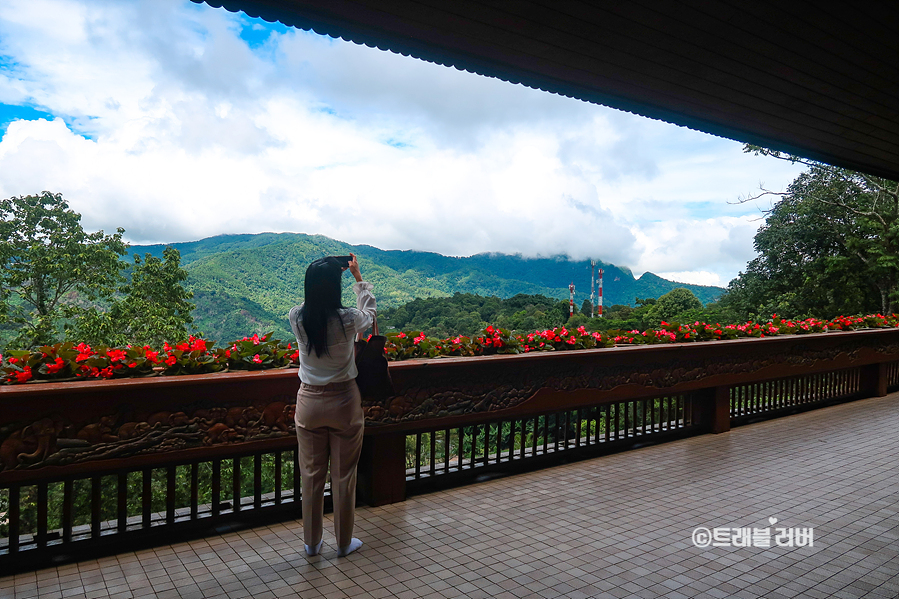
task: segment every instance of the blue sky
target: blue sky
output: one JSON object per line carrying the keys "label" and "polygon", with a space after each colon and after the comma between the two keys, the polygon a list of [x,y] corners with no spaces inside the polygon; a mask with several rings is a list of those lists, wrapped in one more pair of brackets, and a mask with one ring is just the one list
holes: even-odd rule
{"label": "blue sky", "polygon": [[222,233],[303,232],[391,249],[415,249],[462,256],[485,251],[594,258],[688,282],[725,285],[753,256],[752,242],[763,206],[733,203],[759,188],[782,189],[799,173],[799,167],[743,153],[741,144],[575,100],[179,0],[3,0],[0,6],[0,189],[3,198],[47,190],[62,193],[91,229],[113,230],[121,225],[132,243],[187,241]]}

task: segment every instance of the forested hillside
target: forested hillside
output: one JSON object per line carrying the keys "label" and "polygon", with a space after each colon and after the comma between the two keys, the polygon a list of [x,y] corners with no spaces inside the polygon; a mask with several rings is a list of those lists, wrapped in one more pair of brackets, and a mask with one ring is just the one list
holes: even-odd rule
{"label": "forested hillside", "polygon": [[[272,330],[286,340],[291,337],[285,316],[291,307],[301,302],[305,269],[312,260],[328,255],[358,254],[364,277],[374,284],[380,308],[398,307],[416,298],[447,297],[457,292],[508,298],[519,294],[540,295],[558,299],[568,299],[568,284],[573,281],[576,286],[576,306],[589,297],[590,269],[588,261],[572,261],[566,258],[525,258],[516,255],[484,254],[460,258],[425,252],[385,250],[363,245],[354,246],[322,236],[286,233],[278,234],[266,233],[255,235],[224,235],[193,242],[169,244],[181,252],[182,264],[189,272],[187,286],[194,294],[195,320],[198,330],[211,338],[222,340]],[[647,272],[637,280],[627,268],[599,263],[605,270],[604,304],[633,304],[636,298],[658,297],[677,287],[687,287],[703,302],[714,301],[724,290],[720,288],[674,283]],[[130,252],[161,256],[166,245],[132,246]],[[348,276],[343,298],[346,304],[354,303]]]}

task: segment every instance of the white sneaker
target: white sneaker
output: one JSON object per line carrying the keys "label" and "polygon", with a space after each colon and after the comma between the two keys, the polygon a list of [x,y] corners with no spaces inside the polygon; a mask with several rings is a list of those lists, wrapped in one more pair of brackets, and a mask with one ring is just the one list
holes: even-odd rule
{"label": "white sneaker", "polygon": [[347,546],[338,548],[337,556],[341,557],[346,556],[353,552],[357,550],[363,545],[362,541],[356,538],[352,538],[350,544]]}
{"label": "white sneaker", "polygon": [[305,550],[308,556],[313,556],[318,555],[322,547],[323,543],[323,538],[316,546],[304,545]]}

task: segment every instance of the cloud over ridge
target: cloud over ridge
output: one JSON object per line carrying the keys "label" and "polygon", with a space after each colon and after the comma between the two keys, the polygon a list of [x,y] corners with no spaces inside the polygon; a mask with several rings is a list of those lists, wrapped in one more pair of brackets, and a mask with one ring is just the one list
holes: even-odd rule
{"label": "cloud over ridge", "polygon": [[10,119],[0,143],[0,194],[5,197],[49,190],[63,193],[89,228],[111,230],[121,225],[134,243],[187,241],[217,234],[269,231],[319,233],[352,243],[462,255],[489,251],[602,259],[640,271],[667,272],[724,284],[751,258],[755,208],[726,203],[766,182],[771,187],[784,187],[798,172],[795,167],[742,154],[739,144],[595,105],[194,4],[185,0],[5,0],[0,6],[0,105],[31,108],[54,117]]}

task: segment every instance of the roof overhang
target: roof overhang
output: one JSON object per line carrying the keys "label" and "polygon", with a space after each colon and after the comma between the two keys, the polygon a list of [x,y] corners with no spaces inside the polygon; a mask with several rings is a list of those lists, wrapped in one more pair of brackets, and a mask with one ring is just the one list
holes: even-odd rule
{"label": "roof overhang", "polygon": [[192,0],[316,32],[643,115],[717,135],[899,180],[899,2],[861,4],[777,2],[764,0],[736,4],[695,0],[683,2],[627,2],[560,0],[494,2],[461,0]]}

